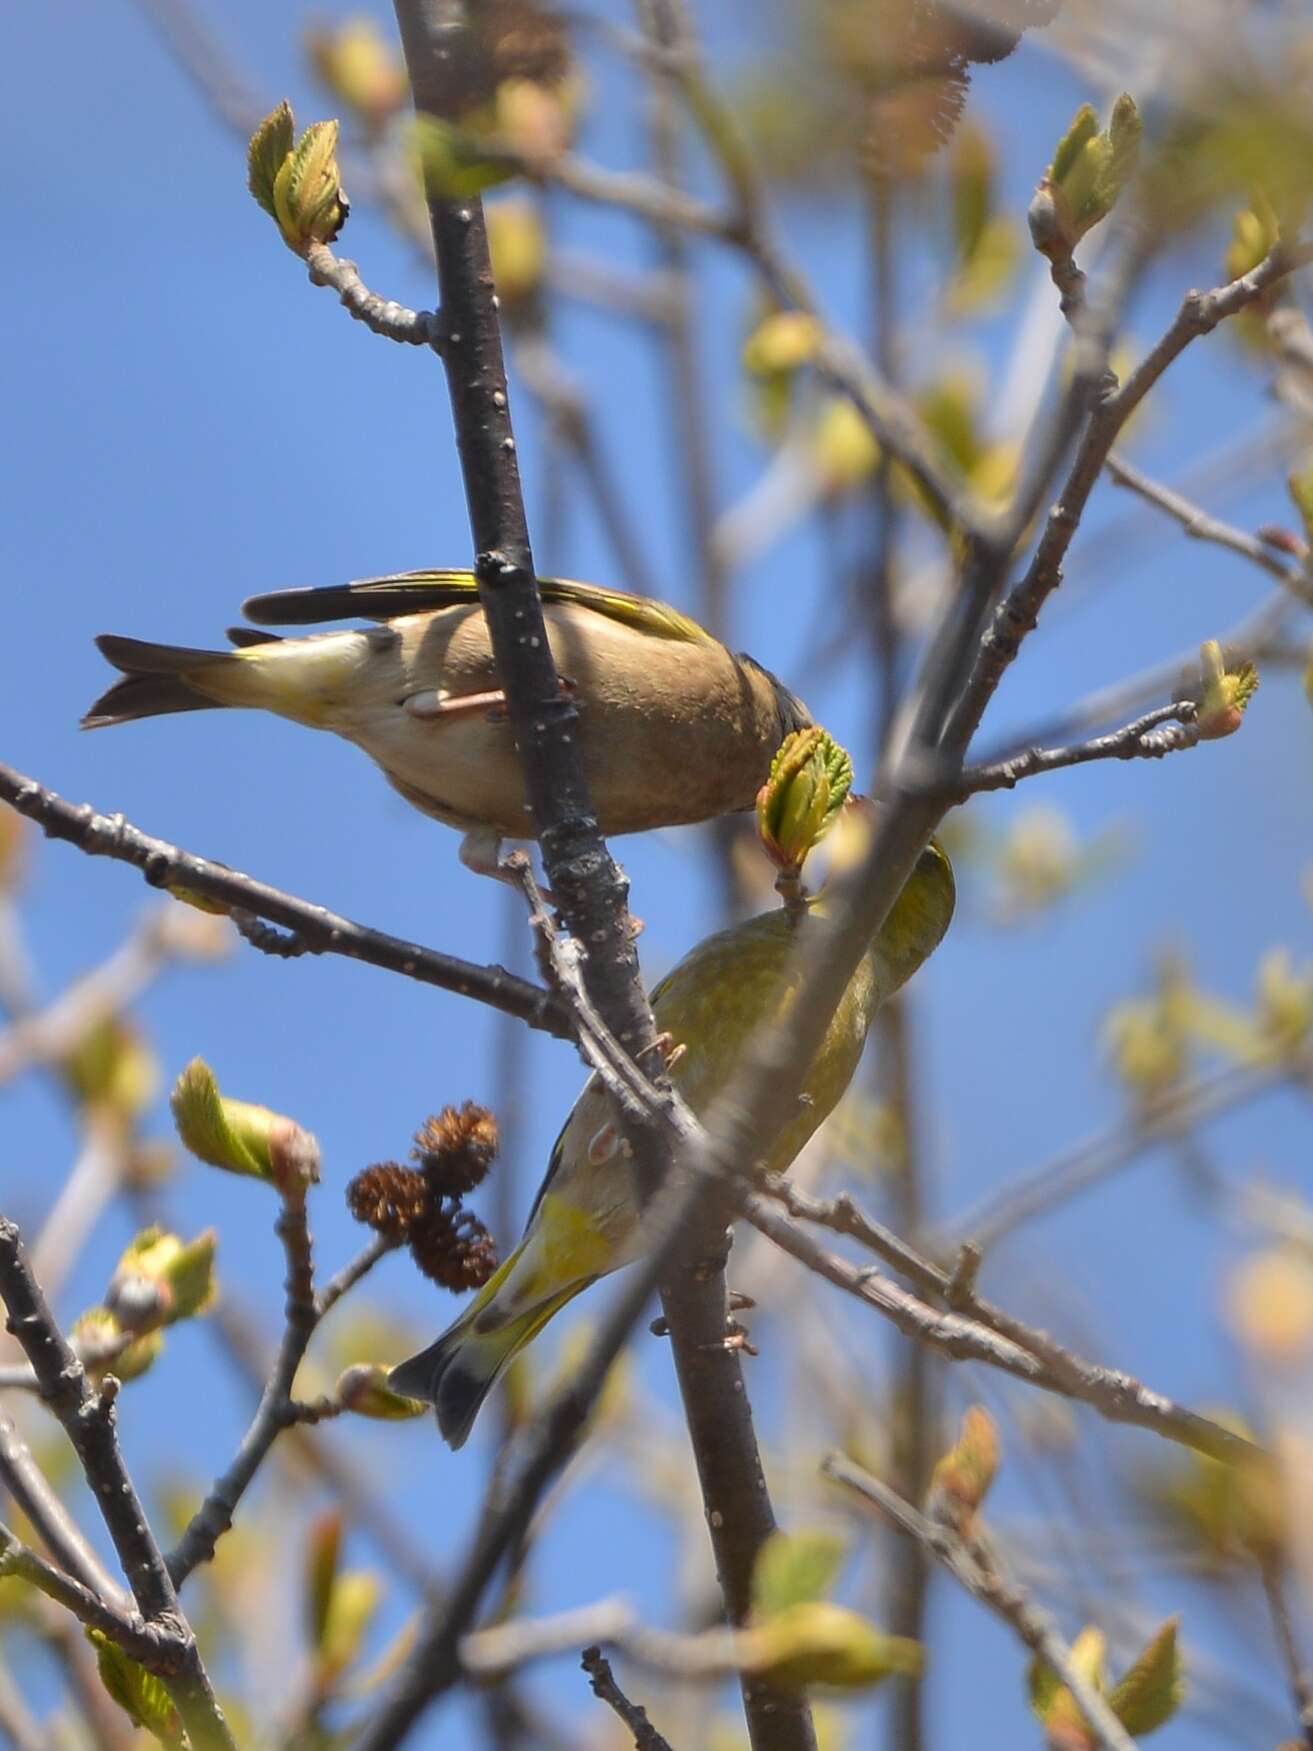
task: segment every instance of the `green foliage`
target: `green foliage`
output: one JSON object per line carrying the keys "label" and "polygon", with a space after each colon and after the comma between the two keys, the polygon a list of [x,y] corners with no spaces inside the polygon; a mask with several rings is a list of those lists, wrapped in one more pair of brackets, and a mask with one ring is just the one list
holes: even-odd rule
{"label": "green foliage", "polygon": [[920,1644],[907,1638],[884,1634],[860,1614],[832,1603],[809,1601],[785,1608],[761,1625],[742,1632],[740,1660],[744,1670],[784,1689],[802,1689],[816,1683],[848,1690],[867,1690],[889,1676],[920,1677],[925,1659]]}
{"label": "green foliage", "polygon": [[302,255],[312,242],[330,243],[338,236],[349,212],[336,158],[339,124],[336,120],[312,123],[294,144],[294,117],[286,99],[259,125],[248,144],[248,188],[259,205],[274,218],[286,243],[294,252]]}
{"label": "green foliage", "polygon": [[964,1533],[968,1533],[996,1475],[999,1459],[998,1429],[995,1420],[983,1406],[973,1404],[965,1411],[957,1442],[937,1463],[933,1471],[928,1496],[928,1506],[933,1518],[944,1520]]}
{"label": "green foliage", "polygon": [[759,793],[756,806],[759,838],[768,856],[782,871],[799,871],[810,852],[831,828],[852,785],[853,771],[849,753],[817,726],[787,736],[773,759],[769,777]]}
{"label": "green foliage", "polygon": [[1039,251],[1054,260],[1069,258],[1077,243],[1111,212],[1135,170],[1139,158],[1142,124],[1136,104],[1125,92],[1116,99],[1107,130],[1100,130],[1093,107],[1083,104],[1057,148],[1046,176],[1042,180],[1028,214],[1033,240]]}
{"label": "green foliage", "polygon": [[180,1717],[161,1681],[126,1654],[102,1632],[90,1628],[86,1633],[96,1652],[97,1669],[103,1686],[110,1696],[127,1714],[134,1725],[146,1731],[160,1744],[174,1751],[185,1743]]}
{"label": "green foliage", "polygon": [[[1085,1626],[1072,1644],[1069,1657],[1073,1672],[1103,1698],[1127,1733],[1138,1739],[1146,1736],[1173,1718],[1184,1698],[1184,1677],[1176,1637],[1178,1620],[1170,1619],[1159,1629],[1122,1678],[1110,1688],[1107,1681],[1104,1636],[1095,1626]],[[1052,1668],[1038,1658],[1030,1665],[1028,1679],[1030,1707],[1043,1726],[1047,1743],[1058,1751],[1093,1751],[1098,1742],[1074,1696]]]}
{"label": "green foliage", "polygon": [[788,1534],[777,1530],[767,1541],[758,1556],[753,1575],[753,1611],[755,1620],[772,1616],[795,1605],[823,1598],[833,1585],[845,1557],[844,1541],[834,1535],[821,1531]]}
{"label": "green foliage", "polygon": [[181,1141],[200,1160],[229,1172],[268,1181],[290,1196],[318,1180],[319,1148],[316,1139],[293,1121],[264,1107],[221,1096],[212,1070],[198,1057],[183,1070],[171,1095],[171,1107]]}

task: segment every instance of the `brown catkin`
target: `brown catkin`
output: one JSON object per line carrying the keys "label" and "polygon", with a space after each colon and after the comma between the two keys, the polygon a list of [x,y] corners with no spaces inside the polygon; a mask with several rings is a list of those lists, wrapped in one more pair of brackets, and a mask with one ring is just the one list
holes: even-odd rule
{"label": "brown catkin", "polygon": [[409,1246],[417,1267],[434,1282],[454,1292],[462,1292],[483,1286],[496,1270],[498,1261],[494,1242],[483,1224],[467,1209],[432,1208],[410,1232]]}
{"label": "brown catkin", "polygon": [[485,1177],[498,1149],[498,1130],[495,1118],[487,1109],[467,1100],[459,1109],[449,1105],[427,1120],[415,1136],[415,1146],[411,1153],[433,1193],[440,1197],[458,1199],[476,1187]]}
{"label": "brown catkin", "polygon": [[388,1238],[399,1241],[404,1240],[429,1211],[433,1199],[423,1173],[395,1162],[383,1162],[365,1169],[349,1182],[346,1194],[348,1206],[355,1219]]}

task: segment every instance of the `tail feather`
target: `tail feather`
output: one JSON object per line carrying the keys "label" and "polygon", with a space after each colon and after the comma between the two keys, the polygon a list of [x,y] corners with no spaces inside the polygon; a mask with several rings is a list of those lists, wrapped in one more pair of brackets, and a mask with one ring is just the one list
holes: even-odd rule
{"label": "tail feather", "polygon": [[124,675],[94,702],[81,721],[82,728],[95,729],[151,716],[213,708],[220,703],[193,690],[185,675],[203,665],[224,660],[224,652],[166,645],[114,635],[102,635],[95,640],[100,651]]}
{"label": "tail feather", "polygon": [[559,1309],[596,1279],[587,1278],[578,1280],[527,1311],[509,1319],[490,1331],[479,1331],[480,1315],[490,1302],[482,1296],[430,1347],[396,1366],[389,1374],[389,1384],[395,1392],[434,1405],[440,1434],[454,1451],[464,1446],[482,1404],[507,1365]]}

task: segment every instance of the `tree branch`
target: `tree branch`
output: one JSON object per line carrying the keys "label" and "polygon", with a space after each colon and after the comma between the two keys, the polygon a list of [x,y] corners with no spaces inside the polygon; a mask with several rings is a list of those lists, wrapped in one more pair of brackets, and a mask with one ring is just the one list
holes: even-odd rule
{"label": "tree branch", "polygon": [[120,815],[104,816],[87,805],[77,806],[7,766],[0,763],[0,800],[35,822],[48,837],[69,842],[89,856],[106,856],[137,868],[153,887],[200,896],[227,910],[236,908],[270,920],[298,934],[308,952],[334,954],[357,960],[481,1001],[558,1037],[569,1037],[568,1024],[551,995],[497,967],[483,967],[376,931],[140,831]]}
{"label": "tree branch", "polygon": [[12,1420],[0,1409],[0,1482],[38,1533],[46,1547],[64,1571],[86,1589],[116,1606],[126,1607],[128,1594],[108,1573],[80,1531],[66,1507],[36,1463]]}
{"label": "tree branch", "polygon": [[597,1645],[585,1649],[581,1657],[581,1667],[588,1676],[594,1695],[611,1709],[630,1731],[636,1751],[672,1751],[669,1743],[650,1722],[645,1709],[629,1700],[616,1682],[609,1663]]}
{"label": "tree branch", "polygon": [[907,1276],[923,1294],[941,1299],[949,1310],[947,1316],[919,1301],[879,1274],[857,1268],[827,1252],[771,1208],[767,1198],[753,1192],[744,1200],[747,1219],[777,1245],[830,1281],[871,1305],[908,1335],[961,1359],[982,1361],[1027,1380],[1030,1384],[1091,1406],[1107,1420],[1137,1426],[1216,1459],[1233,1462],[1256,1452],[1254,1444],[1218,1423],[1178,1405],[1126,1373],[1093,1364],[976,1294],[973,1281],[980,1254],[965,1246],[951,1274],[860,1211],[846,1194],[828,1205],[778,1180],[767,1191],[794,1215],[853,1238]]}
{"label": "tree branch", "polygon": [[303,252],[311,283],[337,291],[339,300],[353,318],[365,324],[372,332],[398,343],[428,347],[440,354],[445,343],[444,323],[441,313],[414,311],[370,291],[361,278],[354,262],[336,256],[326,243],[311,242]]}
{"label": "tree branch", "polygon": [[114,1412],[117,1383],[111,1376],[99,1393],[93,1392],[81,1365],[61,1334],[30,1271],[17,1225],[0,1215],[0,1292],[7,1309],[6,1329],[18,1340],[42,1383],[42,1398],[63,1425],[103,1517],[144,1620],[176,1637],[176,1671],[161,1676],[192,1740],[193,1751],[238,1751],[213,1693],[195,1640],[179,1606],[174,1587],[118,1448]]}
{"label": "tree branch", "polygon": [[1135,1751],[1134,1743],[1103,1696],[1073,1667],[1070,1651],[1050,1619],[1032,1604],[1019,1586],[1005,1580],[979,1545],[971,1545],[947,1527],[928,1519],[877,1479],[839,1454],[831,1454],[822,1462],[822,1473],[867,1499],[939,1561],[965,1589],[1016,1631],[1023,1644],[1058,1675],[1078,1704],[1097,1743],[1105,1751]]}
{"label": "tree branch", "polygon": [[98,1629],[115,1641],[126,1653],[154,1672],[170,1671],[175,1655],[183,1649],[184,1640],[154,1624],[147,1624],[138,1614],[128,1615],[76,1580],[59,1571],[24,1544],[8,1527],[0,1523],[0,1580],[11,1576],[25,1581],[67,1610],[87,1627]]}
{"label": "tree branch", "polygon": [[1072,745],[1050,748],[1031,747],[997,761],[964,766],[955,780],[954,800],[960,802],[979,792],[1009,789],[1031,777],[1101,760],[1156,759],[1197,746],[1200,739],[1196,705],[1189,700],[1154,708],[1117,731]]}
{"label": "tree branch", "polygon": [[1301,1658],[1296,1641],[1281,1559],[1280,1557],[1260,1563],[1261,1580],[1274,1632],[1296,1710],[1301,1736],[1306,1746],[1313,1748],[1313,1677]]}

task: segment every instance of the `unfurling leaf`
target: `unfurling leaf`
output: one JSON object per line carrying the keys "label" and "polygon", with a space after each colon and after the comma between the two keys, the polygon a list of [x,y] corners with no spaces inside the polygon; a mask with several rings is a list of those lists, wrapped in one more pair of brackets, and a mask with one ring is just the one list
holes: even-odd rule
{"label": "unfurling leaf", "polygon": [[1110,213],[1132,175],[1138,159],[1142,129],[1139,112],[1132,98],[1123,92],[1114,105],[1108,128],[1100,132],[1094,110],[1087,104],[1082,107],[1058,147],[1047,175],[1043,178],[1027,215],[1035,247],[1052,260],[1068,259],[1078,242]]}
{"label": "unfurling leaf", "polygon": [[470,126],[459,126],[436,115],[420,114],[414,118],[412,137],[425,192],[432,199],[452,200],[469,199],[508,180],[516,174],[518,164],[483,138]]}
{"label": "unfurling leaf", "polygon": [[332,120],[313,123],[305,131],[292,153],[285,159],[274,180],[273,193],[275,216],[288,246],[299,253],[311,242],[330,243],[337,237],[348,215],[349,205],[341,187],[340,173],[336,158],[339,122]]}
{"label": "unfurling leaf", "polygon": [[315,1138],[295,1122],[264,1107],[220,1096],[212,1070],[198,1057],[189,1064],[178,1079],[171,1098],[171,1106],[180,1137],[188,1149],[202,1161],[233,1173],[262,1179],[278,1186],[285,1196],[303,1195],[305,1188],[318,1180],[319,1147]]}
{"label": "unfurling leaf", "polygon": [[798,1604],[822,1599],[834,1583],[845,1555],[843,1541],[835,1535],[821,1531],[788,1534],[776,1530],[768,1539],[758,1555],[754,1569],[752,1587],[754,1620],[766,1619]]}
{"label": "unfurling leaf", "polygon": [[935,1465],[928,1494],[927,1510],[931,1517],[950,1525],[965,1535],[969,1534],[971,1527],[997,1472],[999,1453],[997,1423],[983,1406],[973,1404],[965,1411],[957,1443]]}
{"label": "unfurling leaf", "polygon": [[1229,669],[1219,642],[1211,639],[1201,647],[1201,684],[1197,700],[1199,737],[1204,740],[1217,739],[1233,734],[1239,729],[1245,713],[1259,684],[1258,671],[1250,660],[1243,661],[1233,670]]}
{"label": "unfurling leaf", "polygon": [[1182,1703],[1185,1691],[1184,1674],[1177,1641],[1178,1619],[1172,1618],[1165,1623],[1141,1652],[1132,1666],[1109,1693],[1108,1702],[1124,1728],[1137,1739],[1148,1735],[1173,1717]]}
{"label": "unfurling leaf", "polygon": [[306,1635],[311,1648],[318,1652],[322,1647],[327,1629],[332,1592],[337,1577],[343,1522],[341,1511],[332,1510],[317,1517],[310,1526],[307,1536],[303,1582]]}
{"label": "unfurling leaf", "polygon": [[[1032,1711],[1044,1728],[1047,1743],[1059,1751],[1093,1751],[1095,1740],[1075,1699],[1056,1672],[1038,1657],[1032,1662],[1028,1671],[1029,1700]],[[1073,1672],[1101,1695],[1105,1687],[1105,1638],[1094,1625],[1084,1627],[1070,1646],[1069,1659]]]}
{"label": "unfurling leaf", "polygon": [[206,1312],[215,1299],[214,1258],[217,1236],[209,1229],[186,1245],[178,1237],[155,1226],[138,1234],[119,1260],[105,1302],[123,1330],[142,1333]]}
{"label": "unfurling leaf", "polygon": [[410,1419],[424,1415],[428,1407],[423,1403],[395,1392],[388,1384],[388,1367],[378,1363],[358,1363],[348,1368],[340,1375],[333,1395],[350,1412],[370,1419],[385,1421]]}
{"label": "unfurling leaf", "polygon": [[110,1696],[128,1715],[134,1725],[150,1733],[162,1746],[176,1748],[184,1743],[181,1719],[161,1681],[125,1653],[106,1635],[96,1629],[87,1629],[86,1634],[96,1651],[97,1668],[102,1684]]}
{"label": "unfurling leaf", "polygon": [[318,1650],[318,1675],[320,1684],[329,1684],[358,1657],[381,1601],[383,1587],[377,1576],[367,1571],[351,1571],[335,1574]]}
{"label": "unfurling leaf", "polygon": [[73,1324],[69,1335],[91,1381],[98,1386],[110,1372],[124,1384],[139,1377],[153,1365],[163,1350],[163,1333],[158,1327],[125,1343],[128,1334],[113,1312],[104,1306],[86,1310]]}
{"label": "unfurling leaf", "polygon": [[374,20],[358,16],[333,27],[311,27],[306,34],[307,49],[314,68],[329,91],[372,128],[378,126],[404,105],[409,89],[404,67]]}
{"label": "unfurling leaf", "polygon": [[924,1665],[921,1644],[906,1638],[884,1634],[860,1614],[832,1603],[809,1601],[790,1606],[738,1635],[739,1662],[743,1670],[784,1688],[799,1689],[816,1683],[847,1689],[866,1689],[892,1674],[919,1678]]}
{"label": "unfurling leaf", "polygon": [[259,126],[252,135],[248,147],[248,188],[259,205],[272,217],[277,218],[274,200],[274,184],[280,170],[292,151],[294,140],[294,119],[290,105],[285,99]]}
{"label": "unfurling leaf", "polygon": [[160,1072],[155,1056],[133,1023],[118,1015],[106,1014],[92,1021],[60,1062],[60,1071],[79,1103],[98,1112],[124,1128],[130,1129],[155,1097]]}
{"label": "unfurling leaf", "polygon": [[756,807],[759,838],[769,858],[780,870],[798,872],[812,849],[830,829],[852,785],[852,762],[846,751],[818,726],[789,735],[775,754],[768,780],[758,793]]}

